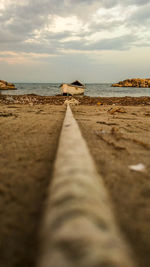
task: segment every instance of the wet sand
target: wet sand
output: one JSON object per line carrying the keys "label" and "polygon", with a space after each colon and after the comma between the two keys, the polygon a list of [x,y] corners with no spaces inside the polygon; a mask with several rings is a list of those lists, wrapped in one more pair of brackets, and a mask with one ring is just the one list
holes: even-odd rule
{"label": "wet sand", "polygon": [[37,256],[38,242],[37,238],[47,187],[51,179],[51,173],[59,136],[65,112],[65,106],[40,106],[32,107],[28,105],[23,106],[19,105],[1,105],[0,108],[0,267],[26,267],[35,266],[35,261]]}
{"label": "wet sand", "polygon": [[[63,104],[67,97],[39,97],[32,95],[33,96],[0,97],[0,213],[0,267],[34,267],[36,261],[38,250],[38,235],[44,202],[46,197],[47,187],[51,180],[51,175],[57,148],[59,136],[66,108]],[[149,208],[150,196],[150,98],[146,97],[140,98],[86,98],[78,98],[81,104],[72,108],[84,136],[95,161],[99,172],[102,175],[107,188],[110,194],[118,222],[132,249],[137,260],[136,267],[150,267],[150,208]],[[131,171],[128,166],[143,163],[146,169],[143,173]],[[86,105],[83,104],[85,99]]]}
{"label": "wet sand", "polygon": [[[78,106],[73,108],[75,116],[81,128],[83,135],[87,142],[92,155],[95,160],[99,173],[101,174],[112,199],[117,220],[127,240],[134,252],[135,258],[137,261],[136,266],[145,267],[150,267],[150,209],[149,205],[150,201],[150,106],[139,106],[137,107],[129,106],[123,107],[111,106]],[[145,172],[138,172],[130,170],[128,166],[137,164],[142,162],[145,166]]]}

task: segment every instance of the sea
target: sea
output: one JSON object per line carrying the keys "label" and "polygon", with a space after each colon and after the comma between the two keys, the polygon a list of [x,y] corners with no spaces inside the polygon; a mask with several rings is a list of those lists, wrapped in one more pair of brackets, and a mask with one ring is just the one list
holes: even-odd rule
{"label": "sea", "polygon": [[[111,83],[94,83],[90,84],[86,84],[85,94],[86,96],[101,97],[121,97],[130,96],[135,97],[146,96],[150,96],[150,88],[127,88],[111,87]],[[60,94],[60,83],[15,83],[15,85],[18,90],[13,90],[1,91],[2,94],[7,95],[18,95],[31,94],[35,94],[43,96],[54,96]]]}

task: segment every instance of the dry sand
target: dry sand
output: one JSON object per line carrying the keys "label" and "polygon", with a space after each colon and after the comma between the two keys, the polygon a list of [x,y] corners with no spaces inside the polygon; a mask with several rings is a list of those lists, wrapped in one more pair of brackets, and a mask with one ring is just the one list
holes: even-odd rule
{"label": "dry sand", "polygon": [[[64,97],[47,97],[23,96],[14,98],[0,98],[0,267],[34,267],[38,251],[38,233],[48,184],[50,183],[52,170],[59,136],[65,112],[65,108],[62,104],[66,98]],[[81,129],[96,163],[98,170],[102,176],[110,194],[118,222],[133,250],[137,261],[137,267],[150,267],[150,207],[149,209],[150,198],[150,98],[114,98],[84,98],[86,102],[85,106],[83,100],[79,100],[82,104],[73,108],[74,114],[79,123]],[[129,165],[143,163],[146,168],[144,173],[130,171]],[[117,106],[112,106],[113,103],[118,103],[120,110],[114,111]],[[96,103],[103,103],[104,105],[97,106]]]}
{"label": "dry sand", "polygon": [[0,267],[26,267],[35,266],[35,258],[36,260],[38,246],[37,237],[42,210],[47,188],[50,181],[51,173],[62,123],[65,112],[65,106],[50,106],[50,105],[31,107],[28,105],[24,106],[18,105],[17,106],[11,105],[1,105],[0,108]]}
{"label": "dry sand", "polygon": [[[79,106],[73,108],[75,116],[78,122],[92,154],[96,162],[97,168],[103,178],[111,197],[117,219],[120,226],[132,248],[135,254],[135,258],[137,261],[137,266],[144,267],[150,267],[150,106],[141,106],[137,107],[129,106],[124,107],[108,106]],[[145,172],[138,172],[130,170],[128,166],[137,164],[141,163],[145,165]]]}

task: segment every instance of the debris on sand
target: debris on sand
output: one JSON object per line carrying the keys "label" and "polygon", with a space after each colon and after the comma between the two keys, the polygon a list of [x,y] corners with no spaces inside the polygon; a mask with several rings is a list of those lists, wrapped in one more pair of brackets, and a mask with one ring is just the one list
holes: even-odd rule
{"label": "debris on sand", "polygon": [[9,117],[14,115],[12,113],[0,112],[0,117]]}
{"label": "debris on sand", "polygon": [[99,102],[96,104],[99,106],[103,105],[103,103]]}
{"label": "debris on sand", "polygon": [[11,103],[15,103],[15,101],[13,97],[14,96],[6,96],[5,100]]}
{"label": "debris on sand", "polygon": [[113,107],[107,111],[112,115],[117,112],[120,113],[126,113],[126,109],[125,111],[124,107]]}
{"label": "debris on sand", "polygon": [[[150,97],[102,97],[93,97],[87,96],[79,97],[75,96],[74,99],[78,100],[80,103],[80,105],[86,105],[90,106],[97,105],[97,103],[101,103],[103,105],[107,105],[111,106],[111,109],[119,106],[123,108],[122,106],[141,106],[149,105],[150,103]],[[72,99],[72,97],[68,97],[59,95],[55,96],[42,96],[33,94],[21,95],[12,95],[7,96],[3,94],[0,94],[0,103],[8,105],[14,103],[14,104],[29,105],[29,103],[33,103],[33,105],[38,105],[42,104],[43,105],[47,104],[54,105],[63,105],[65,100],[68,99],[68,100]]]}
{"label": "debris on sand", "polygon": [[79,105],[80,103],[77,99],[73,98],[69,99],[71,100],[65,100],[64,105],[69,105],[67,104],[74,105]]}
{"label": "debris on sand", "polygon": [[144,164],[140,163],[136,165],[130,165],[129,168],[131,170],[139,172],[145,172],[146,170],[146,168]]}
{"label": "debris on sand", "polygon": [[112,127],[111,130],[111,134],[113,134],[114,135],[119,133],[120,135],[119,129],[116,127]]}
{"label": "debris on sand", "polygon": [[117,125],[119,124],[109,122],[101,121],[99,121],[95,122],[99,124],[111,126]]}
{"label": "debris on sand", "polygon": [[143,114],[146,116],[150,116],[150,112],[147,112]]}

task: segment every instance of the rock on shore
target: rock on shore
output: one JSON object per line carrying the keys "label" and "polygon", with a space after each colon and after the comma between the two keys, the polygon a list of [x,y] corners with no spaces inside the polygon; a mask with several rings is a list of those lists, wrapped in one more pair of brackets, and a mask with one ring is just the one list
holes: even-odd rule
{"label": "rock on shore", "polygon": [[150,79],[141,79],[138,78],[134,79],[129,79],[122,81],[121,81],[117,83],[112,84],[112,87],[139,87],[146,88],[150,88]]}
{"label": "rock on shore", "polygon": [[10,83],[3,80],[0,80],[0,90],[16,90],[17,89],[13,83]]}

